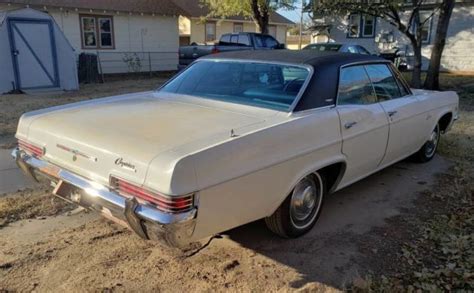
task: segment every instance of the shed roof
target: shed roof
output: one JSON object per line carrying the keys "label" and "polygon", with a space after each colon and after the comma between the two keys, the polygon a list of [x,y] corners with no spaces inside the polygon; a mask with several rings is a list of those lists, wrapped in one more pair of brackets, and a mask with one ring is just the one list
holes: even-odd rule
{"label": "shed roof", "polygon": [[158,15],[167,15],[171,16],[186,15],[188,14],[176,4],[169,0],[0,0],[0,3],[7,3],[23,5],[54,7],[86,9],[112,11],[117,11],[141,13],[154,13]]}
{"label": "shed roof", "polygon": [[[208,15],[210,11],[207,6],[203,5],[199,0],[173,0],[178,6],[186,12],[188,16],[195,17],[204,17]],[[290,20],[276,12],[270,12],[270,23],[275,23],[291,25],[295,23]],[[230,20],[245,21],[250,21],[251,19],[238,15],[236,16],[227,17],[226,19]]]}

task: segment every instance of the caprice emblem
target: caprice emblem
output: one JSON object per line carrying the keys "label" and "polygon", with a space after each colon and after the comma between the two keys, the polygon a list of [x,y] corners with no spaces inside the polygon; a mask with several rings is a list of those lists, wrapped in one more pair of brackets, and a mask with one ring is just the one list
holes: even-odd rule
{"label": "caprice emblem", "polygon": [[59,144],[55,145],[60,149],[73,154],[73,161],[76,161],[78,156],[90,160],[94,162],[97,162],[98,159],[97,158],[84,153],[78,150],[72,149],[66,146]]}
{"label": "caprice emblem", "polygon": [[134,165],[131,163],[124,161],[124,159],[123,158],[119,158],[115,160],[115,165],[117,165],[125,169],[131,170],[131,171],[135,172],[137,171],[135,165]]}

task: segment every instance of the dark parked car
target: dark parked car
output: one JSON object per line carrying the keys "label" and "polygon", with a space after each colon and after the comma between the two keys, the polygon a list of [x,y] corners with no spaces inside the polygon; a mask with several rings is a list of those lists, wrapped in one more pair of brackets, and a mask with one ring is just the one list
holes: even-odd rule
{"label": "dark parked car", "polygon": [[362,46],[355,44],[351,44],[329,43],[316,43],[314,44],[310,44],[303,48],[303,50],[309,50],[326,51],[339,52],[350,53],[368,55],[372,55],[369,51]]}
{"label": "dark parked car", "polygon": [[234,33],[230,34],[223,34],[219,42],[213,45],[193,45],[180,47],[179,52],[179,64],[181,69],[192,63],[195,60],[203,56],[216,53],[224,52],[248,50],[261,50],[284,49],[286,45],[279,43],[273,36],[256,33]]}

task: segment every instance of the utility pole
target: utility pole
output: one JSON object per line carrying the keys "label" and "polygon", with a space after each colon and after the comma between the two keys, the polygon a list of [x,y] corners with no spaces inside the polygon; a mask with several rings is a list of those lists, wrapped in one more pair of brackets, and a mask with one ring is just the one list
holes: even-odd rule
{"label": "utility pole", "polygon": [[304,5],[305,0],[301,0],[301,12],[300,19],[299,36],[299,50],[303,49],[302,48],[302,44],[303,30],[303,21]]}

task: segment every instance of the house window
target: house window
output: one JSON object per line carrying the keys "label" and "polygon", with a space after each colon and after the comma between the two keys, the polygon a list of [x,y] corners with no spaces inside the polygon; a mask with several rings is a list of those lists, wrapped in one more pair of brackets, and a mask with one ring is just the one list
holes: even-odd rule
{"label": "house window", "polygon": [[114,47],[113,17],[107,16],[102,16],[84,15],[80,16],[82,43],[82,49],[113,49]]}
{"label": "house window", "polygon": [[360,15],[358,14],[352,14],[349,16],[348,33],[348,37],[350,37],[354,38],[359,37],[360,29]]}
{"label": "house window", "polygon": [[244,31],[244,27],[243,23],[234,23],[233,26],[233,32],[236,33],[240,33]]}
{"label": "house window", "polygon": [[[420,23],[424,26],[421,29],[421,37],[422,43],[427,44],[429,44],[430,40],[432,22],[433,16],[432,18],[432,13],[429,11],[420,11],[419,14],[419,19]],[[413,34],[416,34],[417,28],[418,26],[414,18],[410,28],[410,32]]]}
{"label": "house window", "polygon": [[[424,24],[423,25],[421,29],[421,38],[422,42],[427,44],[430,42],[430,38],[431,32],[432,21],[431,12],[427,11],[421,11],[420,14],[420,22]],[[430,19],[427,18],[431,17]]]}
{"label": "house window", "polygon": [[216,23],[214,22],[207,22],[205,25],[205,41],[208,42],[212,42],[216,40]]}
{"label": "house window", "polygon": [[370,38],[375,36],[376,19],[374,16],[357,14],[350,14],[348,22],[348,32],[347,36],[350,38]]}
{"label": "house window", "polygon": [[276,38],[277,36],[277,27],[274,25],[269,25],[268,28],[268,34],[273,37]]}
{"label": "house window", "polygon": [[374,37],[375,33],[375,18],[374,16],[364,15],[362,18],[362,36],[365,37]]}

